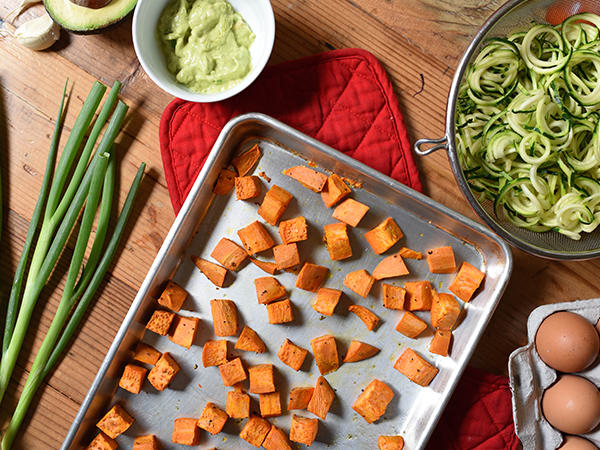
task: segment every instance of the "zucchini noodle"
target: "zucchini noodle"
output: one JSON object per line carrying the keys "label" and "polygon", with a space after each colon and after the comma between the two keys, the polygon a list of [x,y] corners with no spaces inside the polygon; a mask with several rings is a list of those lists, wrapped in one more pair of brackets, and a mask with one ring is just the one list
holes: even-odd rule
{"label": "zucchini noodle", "polygon": [[490,39],[469,67],[459,91],[456,112],[456,142],[459,160],[468,183],[481,202],[488,200],[493,202],[495,216],[505,218],[516,226],[538,232],[556,231],[574,240],[581,239],[581,233],[589,233],[600,226],[600,16],[588,13],[571,16],[558,26],[535,24],[526,32],[514,33],[505,38]]}

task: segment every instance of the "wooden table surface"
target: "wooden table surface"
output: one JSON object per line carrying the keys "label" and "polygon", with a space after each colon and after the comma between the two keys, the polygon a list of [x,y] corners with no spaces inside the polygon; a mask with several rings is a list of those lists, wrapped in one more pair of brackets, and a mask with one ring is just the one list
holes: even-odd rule
{"label": "wooden table surface", "polygon": [[[60,93],[66,77],[71,80],[72,92],[66,123],[68,129],[95,78],[109,85],[117,78],[123,82],[123,97],[132,108],[117,150],[120,157],[120,202],[141,160],[149,164],[137,203],[135,226],[130,227],[117,264],[112,268],[102,291],[67,355],[42,390],[14,448],[33,449],[58,449],[133,298],[174,218],[161,163],[158,139],[159,119],[171,97],[156,87],[146,75],[135,57],[130,34],[131,18],[101,35],[79,36],[65,33],[51,51],[38,53],[24,49],[9,38],[0,42],[0,158],[6,215],[1,244],[0,299],[6,299],[40,186]],[[483,21],[501,4],[502,0],[328,0],[272,0],[277,24],[276,39],[270,65],[335,48],[360,47],[371,51],[386,67],[400,101],[411,140],[443,136],[446,96],[459,58]],[[526,341],[526,319],[531,310],[542,304],[598,296],[599,262],[549,262],[514,250],[514,272],[506,293],[471,361],[472,366],[505,375],[508,354]],[[66,267],[63,262],[39,302],[5,401],[0,410],[0,429],[4,429],[32,361],[32,353],[38,348],[56,309]],[[439,152],[417,161],[428,196],[470,217],[476,217],[456,185],[445,154]],[[0,20],[14,7],[18,0],[0,0]]]}

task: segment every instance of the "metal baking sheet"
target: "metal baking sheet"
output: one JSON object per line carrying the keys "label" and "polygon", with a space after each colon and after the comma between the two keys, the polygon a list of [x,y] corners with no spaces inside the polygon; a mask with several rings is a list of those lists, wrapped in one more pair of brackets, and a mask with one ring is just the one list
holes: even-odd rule
{"label": "metal baking sheet", "polygon": [[[285,337],[310,350],[310,339],[329,333],[335,335],[341,357],[351,340],[358,339],[377,346],[382,350],[377,356],[359,363],[346,364],[325,377],[336,391],[336,400],[326,421],[320,420],[314,448],[375,448],[378,435],[403,435],[408,449],[419,449],[424,447],[501,296],[511,271],[512,261],[510,249],[489,230],[329,147],[265,115],[247,114],[231,120],[224,128],[172,227],[133,303],[65,440],[63,448],[77,448],[88,443],[96,433],[95,423],[113,403],[120,402],[136,419],[135,424],[117,440],[123,448],[131,448],[135,436],[151,433],[156,435],[165,447],[177,447],[170,443],[173,420],[179,417],[199,417],[206,402],[211,401],[224,408],[228,388],[224,387],[217,368],[203,368],[201,361],[202,344],[213,337],[209,301],[215,298],[227,298],[236,301],[241,322],[255,329],[267,344],[267,352],[261,355],[235,351],[248,366],[269,362],[277,366],[276,378],[285,411],[290,388],[297,386],[314,386],[319,373],[312,355],[298,373],[280,362],[276,354]],[[309,240],[299,245],[302,259],[330,267],[330,276],[324,286],[345,290],[333,317],[320,316],[311,307],[315,294],[295,288],[296,275],[284,272],[276,277],[286,286],[294,306],[295,322],[284,325],[269,325],[265,307],[257,303],[253,279],[267,275],[251,263],[236,273],[230,286],[220,289],[211,284],[193,265],[190,255],[207,257],[221,237],[240,242],[235,231],[259,218],[255,202],[235,201],[235,195],[221,197],[212,195],[212,188],[219,172],[236,152],[243,151],[258,142],[264,153],[254,173],[265,172],[272,180],[268,184],[263,178],[263,196],[269,186],[276,184],[291,192],[295,197],[282,219],[304,215],[309,223]],[[458,262],[467,261],[486,270],[486,281],[473,301],[465,306],[467,316],[455,332],[451,356],[446,358],[428,353],[431,331],[414,341],[393,330],[402,312],[383,309],[379,282],[365,300],[342,286],[345,273],[362,268],[373,269],[382,256],[375,255],[362,235],[389,215],[394,217],[405,234],[400,244],[422,251],[442,245],[452,245]],[[360,183],[362,187],[353,189],[352,197],[372,207],[358,228],[350,229],[353,258],[332,263],[322,242],[322,226],[335,221],[318,196],[283,174],[282,169],[310,162],[326,172],[331,171]],[[200,317],[201,327],[194,346],[187,350],[151,332],[144,332],[144,325],[157,305],[155,301],[166,281],[172,278],[191,293],[180,314]],[[135,396],[117,387],[125,363],[131,362],[130,351],[140,339],[164,352],[169,351],[183,368],[168,389],[160,394],[146,382],[142,393]],[[372,378],[382,379],[391,386],[396,395],[379,423],[369,425],[351,409],[351,405]],[[412,383],[391,366],[408,345],[433,363],[441,370],[429,387],[424,388]],[[223,432],[215,436],[203,432],[201,447],[250,448],[238,435],[243,422],[229,420]],[[427,278],[438,291],[445,291],[454,275],[429,274],[426,261],[406,260],[411,275],[391,281],[395,284]],[[375,332],[371,332],[346,308],[351,302],[371,307],[383,321]],[[269,420],[288,431],[291,414]],[[277,228],[268,226],[273,237],[278,239]],[[253,396],[253,410],[258,408],[257,396]],[[428,311],[417,314],[429,321]],[[311,417],[305,410],[294,412]],[[236,338],[230,338],[232,351]]]}

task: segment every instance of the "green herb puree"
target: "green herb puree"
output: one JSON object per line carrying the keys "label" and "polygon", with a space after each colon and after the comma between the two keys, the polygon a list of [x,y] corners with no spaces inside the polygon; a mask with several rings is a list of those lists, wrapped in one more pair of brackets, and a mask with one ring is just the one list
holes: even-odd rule
{"label": "green herb puree", "polygon": [[178,82],[199,93],[214,93],[228,89],[241,81],[251,71],[251,58],[249,49],[256,36],[238,12],[226,0],[173,0],[162,12],[157,29],[157,36],[167,59],[168,69],[174,75]]}

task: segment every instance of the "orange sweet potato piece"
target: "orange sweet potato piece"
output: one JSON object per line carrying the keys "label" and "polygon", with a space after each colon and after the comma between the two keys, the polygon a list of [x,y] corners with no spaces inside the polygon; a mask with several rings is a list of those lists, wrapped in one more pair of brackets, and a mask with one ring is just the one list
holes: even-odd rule
{"label": "orange sweet potato piece", "polygon": [[265,440],[262,445],[267,450],[292,450],[292,448],[285,433],[274,425],[272,425],[270,430]]}
{"label": "orange sweet potato piece", "polygon": [[205,343],[203,348],[202,355],[203,366],[206,367],[219,366],[227,362],[227,340],[210,340]]}
{"label": "orange sweet potato piece", "polygon": [[205,407],[200,417],[197,422],[198,427],[214,435],[219,433],[223,428],[229,416],[225,412],[212,402],[208,402]]}
{"label": "orange sweet potato piece", "polygon": [[164,352],[156,364],[150,371],[147,378],[154,388],[160,391],[162,391],[167,388],[176,374],[180,371],[180,367],[168,352]]}
{"label": "orange sweet potato piece", "polygon": [[404,444],[404,439],[400,436],[379,436],[378,441],[378,446],[379,450],[403,450]]}
{"label": "orange sweet potato piece", "polygon": [[393,218],[389,217],[384,220],[384,221],[364,235],[375,253],[381,254],[389,249],[403,237],[403,233]]}
{"label": "orange sweet potato piece", "polygon": [[284,174],[294,179],[299,182],[305,187],[317,193],[322,191],[327,181],[327,176],[315,170],[305,166],[294,166],[284,171]]}
{"label": "orange sweet potato piece", "polygon": [[134,423],[134,418],[130,415],[127,412],[123,407],[116,403],[96,425],[101,431],[111,438],[115,439],[129,428]]}
{"label": "orange sweet potato piece", "polygon": [[316,301],[313,304],[313,309],[321,314],[329,316],[333,315],[335,309],[342,295],[342,291],[336,289],[324,288],[320,288],[317,293]]}
{"label": "orange sweet potato piece", "polygon": [[429,351],[436,354],[443,356],[448,356],[451,342],[452,338],[452,333],[450,330],[446,330],[438,329],[435,333],[430,344]]}
{"label": "orange sweet potato piece", "polygon": [[225,299],[214,299],[210,301],[212,318],[215,335],[221,337],[238,335],[238,326],[237,307],[233,301]]}
{"label": "orange sweet potato piece", "polygon": [[323,376],[319,376],[314,390],[306,409],[310,412],[324,420],[325,420],[335,398],[335,393],[327,381]]}
{"label": "orange sweet potato piece", "polygon": [[279,416],[282,414],[282,410],[280,397],[280,393],[276,391],[271,393],[259,394],[259,404],[261,416],[264,418]]}
{"label": "orange sweet potato piece", "polygon": [[195,317],[186,317],[177,315],[175,319],[170,334],[169,339],[173,342],[184,347],[189,349],[192,345],[198,330],[200,320]]}
{"label": "orange sweet potato piece", "polygon": [[229,417],[233,419],[240,419],[249,417],[250,405],[250,396],[246,393],[234,391],[230,391],[227,393],[226,408],[226,412]]}
{"label": "orange sweet potato piece", "polygon": [[469,302],[475,292],[479,287],[485,276],[485,274],[467,262],[463,262],[459,271],[456,277],[448,288],[452,292],[463,301]]}
{"label": "orange sweet potato piece", "polygon": [[383,303],[384,307],[390,309],[399,310],[403,310],[405,302],[406,295],[406,291],[403,287],[382,283],[382,291]]}
{"label": "orange sweet potato piece", "polygon": [[278,354],[279,359],[285,364],[297,371],[300,369],[308,353],[307,350],[294,344],[293,342],[288,339],[286,339],[279,349]]}
{"label": "orange sweet potato piece", "polygon": [[423,256],[421,252],[418,252],[406,247],[402,247],[399,251],[398,254],[402,257],[408,259],[412,259],[421,260]]}
{"label": "orange sweet potato piece", "polygon": [[263,443],[266,437],[270,430],[271,426],[269,422],[265,419],[258,416],[252,415],[246,424],[245,424],[240,433],[240,437],[250,444],[256,447],[260,447]]}
{"label": "orange sweet potato piece", "polygon": [[133,445],[132,450],[159,450],[160,448],[158,441],[155,435],[142,435],[144,436],[139,436],[135,438]]}
{"label": "orange sweet potato piece", "polygon": [[249,255],[255,255],[255,254],[269,249],[273,247],[275,243],[274,241],[263,224],[258,221],[256,221],[239,230],[237,233]]}
{"label": "orange sweet potato piece", "polygon": [[180,310],[188,295],[186,291],[181,287],[172,281],[168,281],[167,285],[158,300],[158,303],[162,306],[176,312]]}
{"label": "orange sweet potato piece", "polygon": [[412,311],[431,310],[433,295],[431,285],[429,281],[417,281],[415,282],[407,282],[404,287],[406,290],[406,305],[408,310]]}
{"label": "orange sweet potato piece", "polygon": [[291,441],[311,446],[315,439],[318,432],[318,419],[306,418],[293,414],[291,424],[289,437]]}
{"label": "orange sweet potato piece", "polygon": [[410,348],[407,348],[398,359],[394,365],[394,368],[403,374],[413,382],[422,386],[428,386],[431,382],[438,372],[437,368],[424,359]]}
{"label": "orange sweet potato piece", "polygon": [[246,176],[254,167],[258,161],[261,157],[261,151],[257,143],[255,145],[245,152],[233,158],[231,162],[236,169],[239,177]]}
{"label": "orange sweet potato piece", "polygon": [[275,391],[274,372],[274,366],[271,364],[262,364],[249,368],[250,392],[257,394],[270,393]]}
{"label": "orange sweet potato piece", "polygon": [[308,239],[308,235],[307,224],[306,220],[302,215],[293,219],[288,220],[280,222],[279,227],[279,233],[283,243],[286,244],[303,241]]}
{"label": "orange sweet potato piece", "polygon": [[270,274],[273,275],[277,273],[278,272],[276,264],[272,262],[261,261],[254,258],[250,258],[251,262],[265,272]]}
{"label": "orange sweet potato piece", "polygon": [[305,409],[307,408],[314,391],[314,387],[294,387],[290,392],[288,406],[288,410],[301,409]]}
{"label": "orange sweet potato piece", "polygon": [[118,443],[114,440],[102,432],[99,432],[90,444],[86,448],[86,450],[116,450],[118,447]]}
{"label": "orange sweet potato piece", "polygon": [[446,246],[442,247],[436,248],[427,251],[427,262],[431,273],[446,274],[455,272],[456,268],[454,253],[451,246]]}
{"label": "orange sweet potato piece", "polygon": [[216,286],[221,287],[224,285],[227,273],[227,269],[219,265],[206,260],[202,258],[196,256],[192,256],[192,259],[197,268]]}
{"label": "orange sweet potato piece", "polygon": [[227,195],[231,190],[234,186],[234,180],[236,176],[235,172],[227,169],[222,169],[219,174],[213,190],[216,195]]}
{"label": "orange sweet potato piece", "polygon": [[139,341],[133,354],[133,358],[137,361],[152,365],[155,365],[161,356],[161,352],[150,346]]}
{"label": "orange sweet potato piece", "polygon": [[161,310],[155,310],[152,315],[146,326],[147,329],[153,332],[163,336],[167,335],[175,316],[176,315],[172,312]]}
{"label": "orange sweet potato piece", "polygon": [[234,183],[235,181],[236,200],[246,200],[258,197],[261,193],[261,186],[260,179],[256,176],[245,176],[241,177],[236,177]]}
{"label": "orange sweet potato piece", "polygon": [[333,174],[328,177],[326,184],[321,192],[321,196],[325,206],[329,208],[333,206],[350,194],[351,190],[347,185],[337,174]]}
{"label": "orange sweet potato piece", "polygon": [[344,280],[344,285],[365,299],[367,297],[375,281],[375,280],[365,269],[359,269],[361,270],[354,271],[347,274]]}
{"label": "orange sweet potato piece", "polygon": [[317,292],[323,283],[329,271],[327,267],[317,265],[306,261],[297,277],[296,286],[301,289],[313,292]]}
{"label": "orange sweet potato piece", "polygon": [[234,271],[237,271],[248,256],[248,255],[244,249],[236,243],[226,238],[222,238],[212,252],[211,256],[227,269]]}
{"label": "orange sweet potato piece", "polygon": [[119,382],[119,386],[124,389],[134,394],[139,394],[148,371],[146,368],[138,366],[131,364],[127,364],[124,369],[123,374]]}
{"label": "orange sweet potato piece", "polygon": [[339,369],[339,358],[335,338],[331,335],[324,335],[311,340],[311,344],[315,360],[321,374],[321,375],[325,375]]}
{"label": "orange sweet potato piece", "polygon": [[247,376],[241,360],[239,357],[218,366],[221,376],[225,386],[232,386],[238,383],[247,379]]}
{"label": "orange sweet potato piece", "polygon": [[347,231],[347,224],[339,222],[338,223],[330,224],[324,226],[324,241],[329,253],[331,260],[341,260],[346,259],[352,256],[352,250]]}
{"label": "orange sweet potato piece", "polygon": [[410,338],[415,338],[419,336],[422,332],[426,330],[428,326],[426,322],[419,318],[419,317],[408,311],[406,311],[403,315],[396,327],[397,331]]}
{"label": "orange sweet potato piece", "polygon": [[235,349],[246,351],[252,351],[258,353],[264,353],[266,350],[266,346],[263,341],[259,336],[253,329],[246,325],[243,329],[241,333],[235,346]]}
{"label": "orange sweet potato piece", "polygon": [[363,306],[359,305],[352,305],[348,307],[348,311],[356,315],[365,325],[369,331],[373,331],[379,324],[380,320],[376,315],[367,308]]}
{"label": "orange sweet potato piece", "polygon": [[293,314],[292,305],[289,299],[278,301],[268,304],[267,307],[268,319],[270,324],[279,324],[291,322],[293,321]]}
{"label": "orange sweet potato piece", "polygon": [[275,227],[287,208],[293,197],[291,194],[284,189],[274,184],[266,194],[257,212],[266,222],[274,226]]}
{"label": "orange sweet potato piece", "polygon": [[445,330],[451,330],[454,326],[460,314],[461,310],[460,304],[458,302],[452,295],[445,293],[434,293],[431,310],[431,322],[433,327]]}
{"label": "orange sweet potato piece", "polygon": [[279,299],[285,297],[286,293],[285,287],[274,277],[261,277],[254,280],[257,295],[258,303],[261,304],[267,304]]}
{"label": "orange sweet potato piece", "polygon": [[200,444],[201,433],[200,428],[197,427],[197,418],[179,418],[174,420],[174,426],[171,439],[172,443],[176,444],[192,446],[196,446]]}
{"label": "orange sweet potato piece", "polygon": [[349,362],[357,362],[371,357],[379,353],[380,349],[369,344],[356,340],[352,340],[349,346],[346,354],[343,360],[344,363]]}
{"label": "orange sweet potato piece", "polygon": [[400,255],[396,253],[385,258],[377,265],[373,272],[373,277],[378,280],[389,278],[397,277],[409,274],[409,271],[406,266]]}
{"label": "orange sweet potato piece", "polygon": [[335,208],[332,217],[353,227],[357,227],[370,208],[367,206],[353,199],[347,199]]}
{"label": "orange sweet potato piece", "polygon": [[288,244],[284,244],[273,247],[273,252],[276,265],[279,270],[291,268],[296,266],[300,264],[300,256],[297,245],[296,243],[292,243]]}
{"label": "orange sweet potato piece", "polygon": [[372,423],[378,420],[385,412],[394,395],[392,390],[385,382],[375,379],[369,383],[353,404],[353,409],[364,418],[367,423]]}

